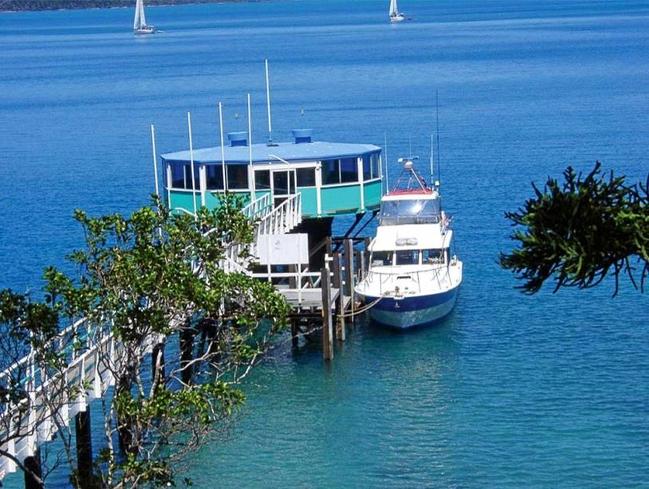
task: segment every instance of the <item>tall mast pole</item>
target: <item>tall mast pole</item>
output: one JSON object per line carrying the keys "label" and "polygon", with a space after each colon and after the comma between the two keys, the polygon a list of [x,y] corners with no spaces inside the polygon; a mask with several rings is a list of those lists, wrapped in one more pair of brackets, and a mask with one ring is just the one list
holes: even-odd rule
{"label": "tall mast pole", "polygon": [[155,128],[152,123],[150,127],[151,129],[152,153],[152,157],[154,172],[155,191],[155,195],[159,197],[159,184],[158,175],[156,149],[155,132]]}
{"label": "tall mast pole", "polygon": [[434,173],[434,143],[433,136],[431,133],[430,140],[430,176],[431,188],[434,187],[434,181],[433,177]]}
{"label": "tall mast pole", "polygon": [[190,112],[187,113],[188,129],[189,138],[190,158],[190,162],[191,168],[190,168],[192,188],[192,202],[193,206],[194,218],[196,219],[197,215],[197,211],[195,189],[194,161],[193,154],[192,129],[191,122],[191,116]]}
{"label": "tall mast pole", "polygon": [[438,90],[436,90],[436,140],[437,152],[436,150],[438,165],[438,181],[442,182],[441,181],[441,162],[439,144],[440,139],[439,136],[439,103]]}
{"label": "tall mast pole", "polygon": [[222,172],[224,191],[228,190],[227,178],[227,174],[225,160],[224,137],[223,113],[222,108],[222,104],[220,101],[218,105],[219,113],[220,136],[221,152]]}
{"label": "tall mast pole", "polygon": [[388,156],[388,152],[387,133],[384,134],[385,157],[385,187],[386,185],[385,193],[388,194],[389,192],[389,170],[388,163],[389,161]]}
{"label": "tall mast pole", "polygon": [[248,137],[249,159],[249,185],[251,196],[251,202],[255,200],[254,177],[253,165],[252,148],[252,129],[251,106],[251,97],[249,93],[247,95],[248,121]]}
{"label": "tall mast pole", "polygon": [[270,88],[269,71],[269,67],[268,58],[265,61],[265,68],[266,90],[267,107],[268,127],[268,143],[272,145],[272,126],[271,111]]}

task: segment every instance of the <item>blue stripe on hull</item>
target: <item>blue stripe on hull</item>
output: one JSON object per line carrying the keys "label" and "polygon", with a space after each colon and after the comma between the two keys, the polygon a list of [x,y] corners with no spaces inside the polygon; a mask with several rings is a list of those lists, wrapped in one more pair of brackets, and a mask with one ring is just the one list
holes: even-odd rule
{"label": "blue stripe on hull", "polygon": [[[386,297],[379,301],[370,311],[371,318],[375,321],[388,326],[404,329],[434,322],[449,314],[455,305],[459,287],[455,287],[447,292],[425,296],[409,297],[399,300]],[[366,296],[366,302],[370,302],[377,299],[377,297]]]}

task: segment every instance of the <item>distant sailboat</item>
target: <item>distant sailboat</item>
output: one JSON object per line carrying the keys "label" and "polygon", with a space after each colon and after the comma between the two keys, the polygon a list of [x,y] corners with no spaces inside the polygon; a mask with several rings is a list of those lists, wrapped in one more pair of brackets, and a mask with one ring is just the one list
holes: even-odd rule
{"label": "distant sailboat", "polygon": [[398,9],[397,4],[397,0],[391,0],[390,3],[389,14],[390,22],[394,23],[403,21],[405,18],[404,14],[399,12]]}
{"label": "distant sailboat", "polygon": [[146,24],[146,20],[144,10],[144,0],[136,0],[136,4],[134,21],[133,28],[135,34],[151,34],[155,32],[155,27]]}

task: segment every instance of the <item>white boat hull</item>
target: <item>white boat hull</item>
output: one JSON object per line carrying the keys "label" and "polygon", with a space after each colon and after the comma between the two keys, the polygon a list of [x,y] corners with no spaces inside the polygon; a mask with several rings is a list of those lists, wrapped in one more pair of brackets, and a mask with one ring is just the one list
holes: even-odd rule
{"label": "white boat hull", "polygon": [[[456,302],[459,289],[459,285],[447,291],[428,295],[422,295],[399,298],[391,297],[384,297],[374,306],[370,309],[370,316],[374,321],[387,326],[399,329],[405,329],[434,323],[442,319],[451,312]],[[369,303],[376,301],[379,297],[365,296],[365,301]]]}
{"label": "white boat hull", "polygon": [[141,35],[154,34],[156,31],[155,27],[151,26],[144,26],[133,30],[135,35]]}

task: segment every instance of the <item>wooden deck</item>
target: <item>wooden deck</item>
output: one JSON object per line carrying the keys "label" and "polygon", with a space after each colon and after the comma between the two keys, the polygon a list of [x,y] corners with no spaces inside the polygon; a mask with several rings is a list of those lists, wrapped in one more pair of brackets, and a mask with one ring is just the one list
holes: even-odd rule
{"label": "wooden deck", "polygon": [[[311,288],[299,290],[298,289],[280,288],[276,290],[284,296],[284,297],[292,308],[299,309],[322,308],[322,288]],[[338,297],[339,293],[339,288],[330,288],[330,303],[335,305],[335,301]]]}

